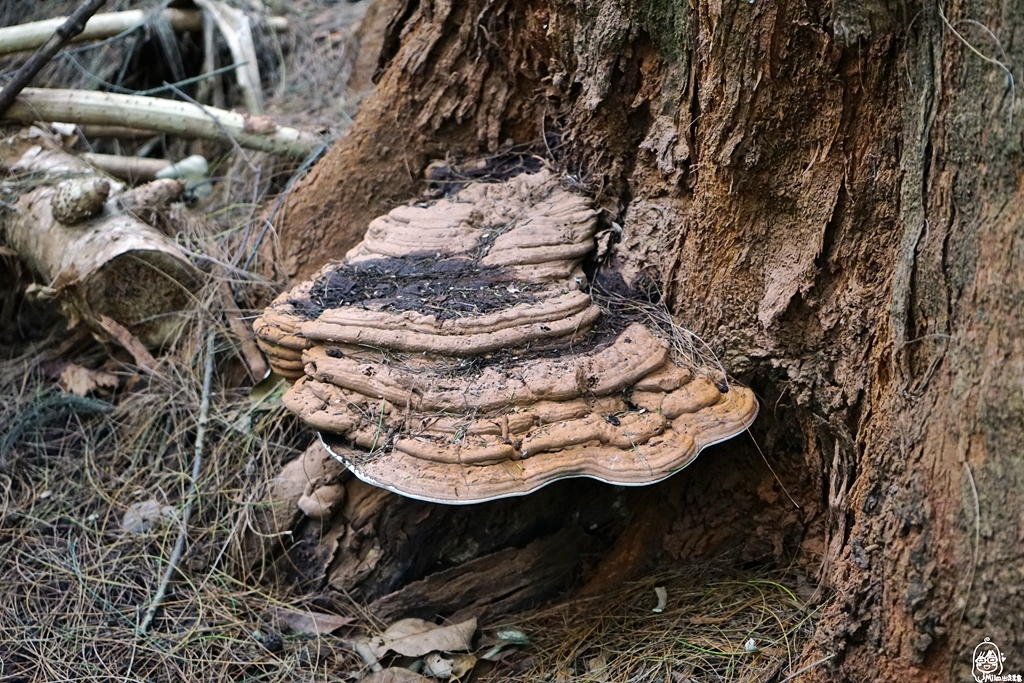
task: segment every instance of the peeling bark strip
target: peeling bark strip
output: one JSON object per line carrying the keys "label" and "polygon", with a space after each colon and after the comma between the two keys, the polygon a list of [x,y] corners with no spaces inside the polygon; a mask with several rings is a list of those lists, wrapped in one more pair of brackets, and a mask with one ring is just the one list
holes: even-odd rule
{"label": "peeling bark strip", "polygon": [[112,125],[147,129],[189,138],[203,138],[229,143],[233,140],[243,147],[276,154],[283,154],[302,159],[309,155],[320,142],[314,134],[278,125],[267,116],[251,116],[209,107],[164,99],[86,91],[25,88],[12,106],[1,116],[5,119],[25,123],[41,121],[55,121],[79,124]]}
{"label": "peeling bark strip", "polygon": [[[0,144],[0,162],[14,177],[4,182],[7,190],[18,193],[14,211],[0,211],[0,234],[39,275],[69,301],[77,315],[97,331],[110,333],[103,321],[109,319],[151,348],[159,347],[178,329],[179,321],[173,313],[186,309],[198,284],[198,273],[182,251],[168,237],[121,209],[121,200],[144,197],[146,185],[126,194],[124,184],[103,176],[85,162],[42,138]],[[147,207],[132,203],[133,209],[139,212]]]}
{"label": "peeling bark strip", "polygon": [[689,464],[704,447],[745,431],[758,412],[752,391],[709,378],[707,367],[683,368],[670,358],[669,341],[655,337],[640,319],[601,309],[590,299],[580,261],[593,248],[597,215],[587,200],[559,187],[558,178],[546,170],[493,184],[473,183],[454,196],[426,206],[400,207],[371,223],[365,241],[351,250],[343,263],[326,266],[312,280],[279,297],[254,325],[260,341],[278,372],[293,376],[301,363],[305,374],[285,395],[284,403],[307,423],[324,431],[324,444],[362,480],[408,496],[436,502],[471,503],[526,494],[559,479],[584,476],[629,486],[659,482]]}

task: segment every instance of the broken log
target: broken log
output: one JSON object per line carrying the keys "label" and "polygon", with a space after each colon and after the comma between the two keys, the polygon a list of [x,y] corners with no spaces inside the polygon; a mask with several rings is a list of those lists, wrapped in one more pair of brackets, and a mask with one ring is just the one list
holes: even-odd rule
{"label": "broken log", "polygon": [[175,313],[188,308],[199,285],[199,273],[176,244],[160,232],[121,208],[121,199],[126,197],[126,187],[44,138],[14,140],[0,144],[0,164],[14,177],[4,182],[8,193],[17,193],[13,211],[0,211],[0,235],[44,281],[56,290],[87,325],[109,337],[107,319],[125,328],[150,349],[164,345],[179,327],[180,319]]}
{"label": "broken log", "polygon": [[[0,56],[35,49],[44,43],[64,21],[65,16],[42,21],[0,28]],[[98,14],[94,16],[86,23],[84,31],[73,38],[71,42],[82,42],[105,39],[144,25],[149,13],[144,10],[127,10],[129,11]],[[198,10],[167,8],[162,10],[163,18],[167,20],[173,30],[196,32],[202,30],[203,22],[202,12]],[[288,31],[289,24],[286,17],[266,17],[267,26],[276,32]]]}
{"label": "broken log", "polygon": [[[489,619],[536,604],[569,587],[622,529],[640,492],[582,479],[559,481],[527,498],[511,498],[470,506],[439,505],[407,498],[363,483],[344,470],[317,441],[287,466],[258,495],[244,544],[248,565],[256,575],[267,573],[295,581],[327,596],[346,596],[374,606],[370,610],[381,618],[412,616],[427,618],[485,614]],[[300,509],[300,499],[316,498],[319,493],[326,493],[334,503],[326,514],[305,515]]]}
{"label": "broken log", "polygon": [[199,138],[237,144],[245,148],[303,159],[321,142],[315,134],[278,125],[269,117],[246,115],[201,105],[158,98],[74,90],[25,88],[3,115],[3,119],[29,124],[41,121],[56,121],[85,125],[110,125],[149,129],[186,138]]}

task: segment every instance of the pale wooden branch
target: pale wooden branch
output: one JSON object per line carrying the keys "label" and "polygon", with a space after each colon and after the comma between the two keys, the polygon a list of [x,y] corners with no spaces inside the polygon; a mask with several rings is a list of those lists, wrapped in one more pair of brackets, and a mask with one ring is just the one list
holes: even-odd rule
{"label": "pale wooden branch", "polygon": [[91,153],[82,153],[81,158],[102,171],[117,178],[134,182],[147,181],[155,179],[158,172],[173,165],[169,160]]}
{"label": "pale wooden branch", "polygon": [[249,16],[244,12],[216,0],[194,0],[213,19],[229,48],[234,62],[239,67],[235,72],[235,77],[244,97],[247,110],[252,114],[263,114],[264,110],[258,61]]}
{"label": "pale wooden branch", "polygon": [[26,123],[58,121],[86,125],[113,125],[154,130],[187,138],[200,138],[231,142],[250,149],[304,159],[319,143],[317,136],[308,132],[277,125],[270,117],[245,115],[205,106],[165,99],[76,90],[25,88],[4,115],[5,119]]}
{"label": "pale wooden branch", "polygon": [[[46,41],[63,22],[65,17],[14,26],[0,28],[0,55],[8,54],[36,49]],[[108,38],[144,24],[147,19],[147,12],[143,10],[131,10],[121,12],[97,14],[88,21],[83,32],[74,38],[71,42],[81,42]],[[162,11],[164,17],[175,31],[202,31],[202,12],[198,10],[186,10],[169,8]],[[267,22],[269,27],[276,32],[288,31],[289,25],[286,17],[268,17]]]}

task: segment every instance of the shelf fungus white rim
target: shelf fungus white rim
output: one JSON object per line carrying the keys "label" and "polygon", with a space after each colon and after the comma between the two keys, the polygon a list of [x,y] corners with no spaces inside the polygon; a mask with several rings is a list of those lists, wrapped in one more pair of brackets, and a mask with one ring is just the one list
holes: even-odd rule
{"label": "shelf fungus white rim", "polygon": [[758,415],[759,407],[755,401],[753,411],[736,433],[721,436],[698,445],[690,458],[682,462],[675,468],[647,481],[622,481],[612,477],[586,473],[568,473],[534,480],[525,488],[488,495],[481,495],[468,486],[463,491],[464,495],[453,498],[430,495],[415,487],[416,478],[411,474],[401,482],[389,482],[373,475],[371,470],[351,457],[353,449],[341,443],[342,439],[336,435],[320,431],[317,437],[330,455],[349,470],[358,479],[370,485],[387,490],[402,496],[430,503],[452,505],[470,505],[529,495],[555,482],[573,478],[587,478],[611,485],[630,487],[648,486],[666,480],[692,464],[703,450],[732,439],[749,428]]}

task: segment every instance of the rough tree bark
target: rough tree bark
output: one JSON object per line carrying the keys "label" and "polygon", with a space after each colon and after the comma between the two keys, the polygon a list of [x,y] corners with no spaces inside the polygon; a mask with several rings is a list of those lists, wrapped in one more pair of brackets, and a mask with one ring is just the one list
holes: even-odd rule
{"label": "rough tree bark", "polygon": [[293,275],[304,275],[355,244],[370,219],[414,194],[430,159],[496,153],[506,140],[527,143],[563,136],[556,155],[587,183],[623,230],[615,259],[625,273],[654,272],[678,320],[708,341],[729,371],[759,391],[764,409],[754,434],[800,509],[794,509],[748,444],[726,445],[701,457],[697,465],[645,494],[661,501],[660,550],[679,559],[706,557],[731,546],[740,558],[799,552],[820,562],[819,579],[835,595],[804,658],[836,657],[800,680],[969,680],[972,648],[988,635],[1009,654],[1004,671],[1024,673],[1024,506],[1018,493],[1024,481],[1024,269],[1024,110],[1013,85],[1024,77],[1024,3],[810,2],[674,2],[670,0],[419,0],[395,9],[384,45],[378,89],[365,102],[353,126],[291,195],[279,245]]}

